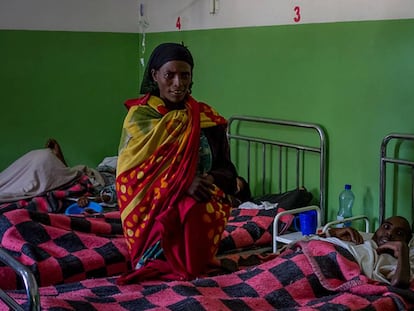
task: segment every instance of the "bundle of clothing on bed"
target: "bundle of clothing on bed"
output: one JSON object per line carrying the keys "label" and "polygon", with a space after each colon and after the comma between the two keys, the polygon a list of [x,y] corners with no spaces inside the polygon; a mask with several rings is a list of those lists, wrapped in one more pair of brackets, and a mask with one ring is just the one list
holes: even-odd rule
{"label": "bundle of clothing on bed", "polygon": [[[330,243],[316,240],[305,242],[299,242],[293,245],[281,255],[256,266],[225,275],[201,278],[191,281],[146,281],[136,284],[116,285],[117,277],[90,279],[69,284],[45,287],[40,289],[40,299],[42,310],[197,310],[350,310],[410,310],[413,306],[413,291],[409,289],[402,290],[373,281],[362,275],[358,264],[347,251]],[[24,305],[28,303],[24,291],[12,291],[11,296]]]}

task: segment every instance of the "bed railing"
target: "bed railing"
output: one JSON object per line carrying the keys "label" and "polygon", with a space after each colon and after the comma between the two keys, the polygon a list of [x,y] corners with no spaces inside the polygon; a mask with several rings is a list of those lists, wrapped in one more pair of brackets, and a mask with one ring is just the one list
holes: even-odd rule
{"label": "bed railing", "polygon": [[40,311],[40,304],[38,286],[35,278],[33,274],[30,269],[19,262],[13,257],[0,247],[0,261],[5,263],[17,272],[20,277],[22,278],[28,299],[28,305],[26,309],[21,306],[11,297],[4,291],[0,288],[0,299],[12,310],[21,311],[25,310],[34,311]]}
{"label": "bed railing", "polygon": [[[281,193],[290,189],[283,188],[287,183],[283,181],[286,177],[286,158],[291,151],[293,153],[295,184],[296,188],[310,186],[305,184],[305,156],[315,153],[318,158],[319,168],[317,177],[319,180],[319,205],[321,212],[321,222],[325,223],[327,192],[327,174],[326,170],[327,162],[327,143],[325,131],[320,125],[310,123],[282,120],[261,117],[241,116],[231,116],[229,120],[227,135],[231,145],[235,142],[245,142],[245,156],[246,176],[244,176],[250,184],[253,161],[257,162],[261,162],[261,175],[262,189],[266,189],[267,178],[269,174],[269,166],[277,166],[277,177],[271,179],[276,179],[276,189],[271,189],[276,193]],[[295,138],[302,135],[312,138],[305,142],[292,139],[292,134]],[[257,130],[257,133],[243,131],[247,126]],[[239,170],[243,164],[235,160],[232,151],[232,158]],[[289,133],[289,129],[300,129],[299,133]],[[252,156],[260,150],[262,156],[256,157]],[[289,138],[282,135],[283,131],[287,131]],[[279,135],[274,135],[277,130]],[[261,135],[263,131],[267,134]]]}
{"label": "bed railing", "polygon": [[380,151],[380,169],[379,210],[379,221],[380,225],[385,219],[386,197],[387,180],[386,171],[387,164],[393,164],[405,166],[411,168],[411,178],[412,182],[411,191],[411,205],[412,219],[414,214],[414,160],[403,159],[396,153],[396,149],[394,149],[394,153],[391,157],[389,154],[391,153],[389,143],[392,141],[399,142],[400,144],[406,141],[414,141],[414,134],[391,133],[385,136],[382,141]]}

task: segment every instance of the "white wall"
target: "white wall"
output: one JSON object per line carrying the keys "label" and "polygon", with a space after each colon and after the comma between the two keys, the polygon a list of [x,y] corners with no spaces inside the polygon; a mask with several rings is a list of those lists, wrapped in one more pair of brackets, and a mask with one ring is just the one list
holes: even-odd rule
{"label": "white wall", "polygon": [[[414,18],[414,0],[290,0],[171,0],[147,0],[142,2],[147,8],[147,19],[149,23],[148,32],[178,31],[175,25],[177,18],[181,17],[182,30],[236,27],[276,25],[346,21],[373,20]],[[215,14],[211,14],[211,6],[214,1],[219,6]],[[297,17],[297,7],[299,8],[300,18],[296,23]]]}
{"label": "white wall", "polygon": [[0,0],[0,29],[48,30],[84,31],[109,32],[138,32],[138,5],[136,0]]}
{"label": "white wall", "polygon": [[[130,32],[154,32],[177,31],[176,22],[179,16],[181,21],[181,30],[273,25],[304,23],[368,20],[399,19],[414,18],[414,0],[263,0],[91,0],[0,0],[0,29],[57,30],[81,31]],[[139,10],[142,3],[144,9],[142,18]],[[217,10],[212,14],[213,3]],[[298,18],[298,8],[300,15],[300,20],[295,22]],[[141,27],[148,22],[148,27]]]}

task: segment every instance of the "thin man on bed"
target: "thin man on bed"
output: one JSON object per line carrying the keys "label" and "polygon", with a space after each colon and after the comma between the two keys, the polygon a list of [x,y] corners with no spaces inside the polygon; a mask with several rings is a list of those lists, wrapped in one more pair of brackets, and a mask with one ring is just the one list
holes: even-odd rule
{"label": "thin man on bed", "polygon": [[410,256],[409,245],[412,235],[410,224],[404,217],[398,216],[394,216],[385,220],[375,232],[372,238],[365,241],[359,232],[351,227],[339,228],[330,228],[327,233],[315,238],[318,239],[322,238],[343,247],[349,251],[358,262],[363,273],[372,279],[387,283],[397,287],[408,287],[411,279],[411,270],[414,266],[410,264]]}

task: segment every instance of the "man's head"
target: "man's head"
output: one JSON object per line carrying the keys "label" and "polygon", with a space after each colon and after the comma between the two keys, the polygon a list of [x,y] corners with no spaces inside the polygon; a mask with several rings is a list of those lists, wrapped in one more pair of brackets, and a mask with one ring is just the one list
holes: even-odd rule
{"label": "man's head", "polygon": [[407,243],[411,240],[412,236],[411,227],[408,221],[404,217],[398,216],[392,216],[384,221],[374,234],[372,239],[376,242],[378,246],[380,246],[385,243],[389,241],[403,241]]}

